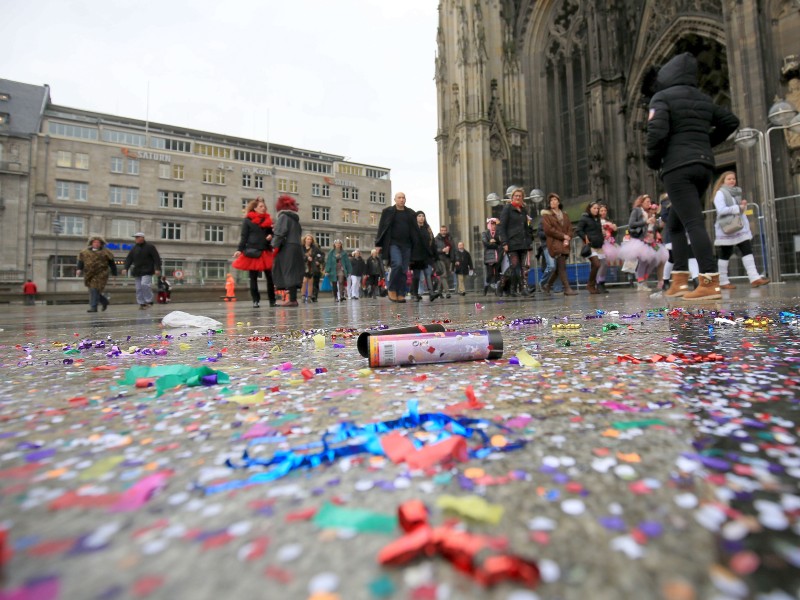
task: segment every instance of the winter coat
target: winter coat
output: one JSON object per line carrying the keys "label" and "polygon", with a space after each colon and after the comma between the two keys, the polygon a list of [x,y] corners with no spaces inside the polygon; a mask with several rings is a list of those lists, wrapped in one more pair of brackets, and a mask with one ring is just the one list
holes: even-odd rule
{"label": "winter coat", "polygon": [[77,270],[82,271],[85,286],[91,289],[104,290],[108,282],[109,274],[117,276],[117,269],[113,253],[105,247],[105,243],[101,248],[97,250],[92,249],[90,241],[90,246],[79,253],[77,260]]}
{"label": "winter coat", "polygon": [[648,223],[647,222],[648,216],[641,207],[636,207],[632,209],[629,217],[628,228],[628,232],[632,238],[643,239],[647,232]]}
{"label": "winter coat", "polygon": [[[337,261],[335,248],[330,250],[327,256],[325,266],[325,272],[331,281],[336,281],[337,277],[337,270],[336,265]],[[347,278],[352,272],[352,264],[349,256],[343,248],[340,252],[340,259],[344,273],[344,277]]]}
{"label": "winter coat", "polygon": [[671,208],[671,203],[668,198],[661,203],[661,209],[659,217],[662,225],[662,242],[665,244],[671,243],[671,238],[668,226],[667,225]]}
{"label": "winter coat", "polygon": [[[715,246],[734,246],[744,241],[751,240],[753,236],[752,235],[748,218],[746,214],[742,213],[740,203],[742,200],[742,193],[741,188],[725,186],[721,186],[715,195],[714,200],[714,205],[716,210],[715,229]],[[738,231],[728,234],[723,231],[721,225],[721,220],[728,216],[733,216],[735,215],[741,215],[743,228]]]}
{"label": "winter coat", "polygon": [[244,253],[245,248],[252,248],[259,249],[263,251],[271,251],[272,247],[271,242],[266,239],[268,235],[273,235],[274,231],[272,226],[263,227],[253,222],[250,218],[245,217],[242,223],[240,238],[237,250]]}
{"label": "winter coat", "polygon": [[352,259],[351,264],[351,275],[354,275],[358,277],[363,277],[366,273],[366,263],[362,256],[357,256]]}
{"label": "winter coat", "polygon": [[[382,258],[386,263],[390,262],[390,247],[393,242],[392,237],[392,225],[395,218],[399,218],[406,219],[410,234],[410,240],[406,243],[401,244],[412,248],[412,254],[416,245],[420,243],[419,234],[419,230],[416,218],[416,212],[407,206],[401,211],[394,205],[383,209],[379,223],[375,246],[381,248],[381,254]],[[393,243],[398,244],[397,239]]]}
{"label": "winter coat", "polygon": [[560,221],[554,212],[550,211],[543,211],[542,215],[543,225],[543,229],[547,237],[547,245],[548,251],[551,257],[556,258],[561,255],[569,255],[570,249],[569,244],[564,245],[564,236],[567,235],[571,239],[573,236],[573,227],[567,214],[562,211],[562,218]]}
{"label": "winter coat", "polygon": [[325,256],[320,248],[315,242],[310,247],[306,248],[305,245],[302,245],[304,256],[304,265],[305,271],[304,275],[307,277],[316,277],[321,276],[325,261]]}
{"label": "winter coat", "polygon": [[429,225],[426,222],[425,226],[419,227],[420,242],[412,251],[410,266],[411,270],[420,270],[432,265],[436,258],[437,254],[437,247],[436,240]]}
{"label": "winter coat", "polygon": [[470,253],[466,250],[456,250],[454,258],[454,272],[461,275],[469,275],[474,268],[474,267]]}
{"label": "winter coat", "polygon": [[148,275],[152,275],[157,271],[161,271],[161,260],[158,251],[154,245],[145,241],[141,243],[136,243],[127,255],[123,268],[135,277],[140,277]]}
{"label": "winter coat", "polygon": [[384,276],[384,271],[382,263],[379,257],[373,257],[372,255],[366,260],[367,270],[367,274],[371,276]]}
{"label": "winter coat", "polygon": [[[455,246],[449,233],[444,236],[440,233],[435,236],[436,259],[441,260],[448,260],[452,262],[455,252]],[[445,248],[449,248],[447,252],[444,251]]]}
{"label": "winter coat", "polygon": [[588,237],[588,242],[592,248],[602,248],[604,241],[603,232],[599,215],[595,217],[588,213],[583,213],[579,220],[575,229],[578,236],[585,241]]}
{"label": "winter coat", "polygon": [[650,102],[646,143],[646,162],[651,169],[660,170],[662,175],[680,167],[697,163],[713,168],[715,163],[712,148],[727,139],[739,126],[739,119],[727,109],[713,103],[712,98],[697,88],[697,59],[688,52],[674,57],[657,72],[657,90]]}
{"label": "winter coat", "polygon": [[277,252],[273,262],[272,275],[275,288],[287,290],[301,285],[304,274],[304,256],[301,241],[301,227],[298,214],[290,210],[284,210],[279,212],[274,228],[272,243]]}
{"label": "winter coat", "polygon": [[503,209],[500,216],[500,222],[497,228],[498,238],[502,246],[508,245],[508,251],[514,251],[527,250],[531,248],[532,242],[532,233],[529,221],[529,217],[525,207],[517,208],[512,204],[506,204]]}
{"label": "winter coat", "polygon": [[499,263],[502,253],[502,249],[498,239],[497,228],[495,231],[494,236],[488,228],[482,234],[482,242],[484,249],[484,256],[483,260],[484,264],[491,265]]}

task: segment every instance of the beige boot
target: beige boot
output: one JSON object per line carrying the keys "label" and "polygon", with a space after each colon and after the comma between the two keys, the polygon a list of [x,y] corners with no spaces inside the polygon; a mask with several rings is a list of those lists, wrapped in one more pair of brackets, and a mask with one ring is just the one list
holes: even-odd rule
{"label": "beige boot", "polygon": [[669,289],[663,293],[663,296],[668,298],[673,297],[679,297],[689,292],[689,288],[688,284],[689,278],[689,271],[673,271],[671,274],[671,281]]}
{"label": "beige boot", "polygon": [[699,275],[699,284],[696,289],[683,295],[683,300],[710,300],[722,298],[719,280],[719,273],[706,273]]}

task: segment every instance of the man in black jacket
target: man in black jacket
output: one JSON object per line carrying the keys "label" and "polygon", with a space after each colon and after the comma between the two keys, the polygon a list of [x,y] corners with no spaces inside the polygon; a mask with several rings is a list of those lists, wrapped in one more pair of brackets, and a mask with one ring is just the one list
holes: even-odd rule
{"label": "man in black jacket", "polygon": [[436,269],[442,284],[442,290],[446,298],[450,298],[450,287],[452,280],[452,263],[454,258],[455,250],[451,237],[446,226],[440,226],[440,232],[434,238],[437,252],[436,263]]}
{"label": "man in black jacket", "polygon": [[137,302],[142,310],[153,304],[152,275],[160,275],[161,261],[158,251],[154,245],[145,241],[144,233],[139,232],[134,235],[135,244],[126,257],[123,269],[123,275],[129,271],[135,278],[136,296]]}
{"label": "man in black jacket", "polygon": [[[674,57],[657,72],[656,91],[651,100],[648,118],[646,160],[649,167],[659,171],[672,204],[667,225],[672,243],[674,267],[670,289],[664,294],[669,297],[683,296],[687,299],[712,299],[721,298],[712,243],[705,228],[701,200],[713,178],[714,160],[712,148],[727,139],[739,126],[739,119],[728,110],[715,104],[711,98],[697,88],[697,59],[688,52]],[[701,271],[698,289],[688,292],[688,267],[689,247],[687,233]]]}
{"label": "man in black jacket", "polygon": [[419,230],[417,223],[415,211],[406,206],[406,195],[402,192],[397,192],[394,198],[395,205],[385,208],[382,212],[378,227],[375,247],[381,252],[383,259],[389,262],[391,271],[387,286],[389,299],[393,302],[406,302],[407,282],[407,275],[413,248],[420,243]]}

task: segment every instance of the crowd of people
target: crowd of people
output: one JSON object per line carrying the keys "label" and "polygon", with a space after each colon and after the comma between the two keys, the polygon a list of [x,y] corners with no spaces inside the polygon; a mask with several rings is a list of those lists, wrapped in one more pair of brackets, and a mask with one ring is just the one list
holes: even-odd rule
{"label": "crowd of people", "polygon": [[[737,249],[752,288],[770,283],[756,268],[746,204],[734,171],[724,171],[717,180],[710,195],[715,217],[713,243],[706,229],[702,202],[714,175],[714,147],[727,139],[739,125],[739,118],[697,88],[697,59],[689,53],[678,54],[643,80],[642,95],[649,100],[645,159],[648,166],[657,171],[666,191],[656,201],[646,192],[634,199],[623,240],[603,200],[590,201],[574,226],[557,193],[549,193],[535,230],[522,187],[511,188],[509,200],[497,216],[489,217],[481,237],[485,278],[482,292],[512,297],[530,296],[537,291],[528,284],[533,256],[544,263],[540,292],[548,296],[557,291],[567,296],[576,295],[566,271],[576,237],[584,244],[579,255],[589,261],[588,294],[607,294],[606,280],[611,264],[631,276],[637,290],[690,299],[721,299],[721,290],[735,288],[729,277],[729,263]],[[326,254],[310,233],[303,236],[295,198],[282,194],[276,201],[277,218],[274,222],[261,196],[248,203],[232,267],[247,272],[253,308],[260,308],[259,280],[264,277],[269,306],[277,306],[277,290],[284,291],[284,307],[317,302],[323,277],[330,283],[334,302],[387,296],[391,302],[421,301],[425,292],[429,300],[467,294],[467,278],[476,272],[472,257],[463,241],[455,241],[444,224],[435,237],[424,212],[407,207],[405,193],[397,192],[393,204],[382,211],[374,248],[365,260],[360,250],[345,249],[338,238]],[[170,284],[160,272],[161,262],[157,249],[139,232],[121,270],[135,277],[137,302],[142,310],[153,304],[152,279],[157,276],[158,302],[170,302]],[[93,236],[78,257],[77,268],[89,291],[89,313],[107,309],[110,300],[104,291],[109,277],[118,275],[114,258],[101,236]],[[22,286],[26,304],[34,304],[37,288],[30,279]],[[229,276],[225,299],[231,299],[233,278]],[[655,276],[655,290],[646,283]]]}

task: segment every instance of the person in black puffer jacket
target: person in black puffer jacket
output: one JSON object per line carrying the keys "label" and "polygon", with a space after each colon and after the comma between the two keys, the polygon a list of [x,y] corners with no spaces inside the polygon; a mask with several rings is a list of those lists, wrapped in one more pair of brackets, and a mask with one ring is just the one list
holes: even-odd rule
{"label": "person in black puffer jacket", "polygon": [[[739,126],[739,119],[728,110],[715,104],[711,98],[697,88],[697,59],[688,52],[674,57],[657,72],[656,91],[651,100],[647,128],[646,161],[650,168],[659,171],[672,205],[667,225],[673,246],[674,269],[672,273],[673,283],[665,295],[671,297],[684,295],[685,299],[712,299],[721,297],[713,247],[704,225],[701,200],[713,178],[714,160],[712,148],[727,139]],[[696,290],[688,292],[688,262],[689,250],[686,232],[691,240],[694,253],[700,265],[700,284]]]}
{"label": "person in black puffer jacket", "polygon": [[605,260],[602,248],[604,241],[603,233],[599,215],[600,204],[596,201],[592,201],[587,206],[586,212],[582,214],[576,227],[576,233],[591,249],[591,254],[588,258],[590,262],[590,271],[587,284],[587,288],[590,294],[600,294],[601,292],[597,285],[596,278],[602,264]]}
{"label": "person in black puffer jacket", "polygon": [[510,266],[502,276],[500,288],[504,288],[507,282],[510,286],[509,291],[512,296],[517,296],[528,293],[523,274],[527,272],[528,260],[528,253],[532,244],[532,233],[529,216],[524,201],[524,189],[515,187],[511,195],[511,202],[505,205],[500,216],[500,222],[497,228],[498,236],[504,252],[508,255]]}

